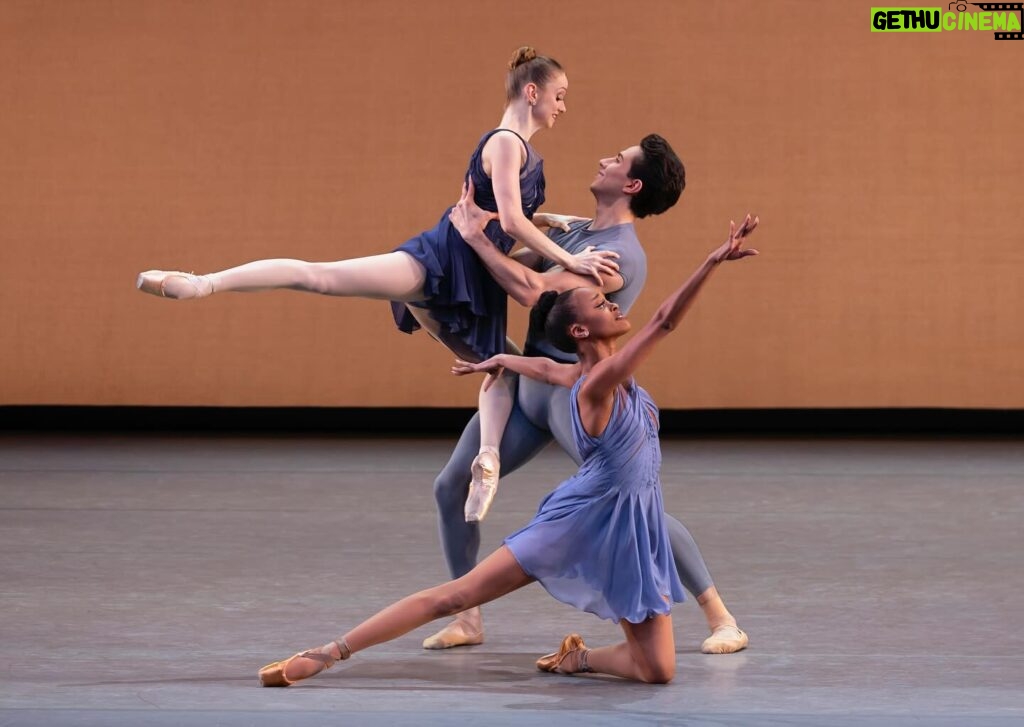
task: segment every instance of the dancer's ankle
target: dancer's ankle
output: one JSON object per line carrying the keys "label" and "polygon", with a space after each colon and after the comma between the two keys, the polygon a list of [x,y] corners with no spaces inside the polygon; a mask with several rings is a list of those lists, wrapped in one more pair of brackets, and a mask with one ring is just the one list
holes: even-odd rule
{"label": "dancer's ankle", "polygon": [[352,652],[344,638],[340,638],[332,641],[322,647],[329,656],[337,661],[347,660],[351,655]]}
{"label": "dancer's ankle", "polygon": [[466,631],[470,633],[478,633],[482,631],[482,613],[480,607],[474,607],[456,614],[455,618]]}
{"label": "dancer's ankle", "polygon": [[455,615],[454,619],[444,626],[441,630],[425,639],[422,646],[427,650],[445,649],[460,646],[482,644],[484,639],[482,616],[479,606]]}
{"label": "dancer's ankle", "polygon": [[715,586],[711,586],[696,598],[706,619],[709,628],[712,632],[716,629],[725,626],[736,626],[737,622],[725,605]]}

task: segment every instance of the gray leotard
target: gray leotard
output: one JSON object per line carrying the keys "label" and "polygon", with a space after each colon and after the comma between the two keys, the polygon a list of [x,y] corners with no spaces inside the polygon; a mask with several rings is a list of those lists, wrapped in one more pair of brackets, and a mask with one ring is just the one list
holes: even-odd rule
{"label": "gray leotard", "polygon": [[[626,223],[595,231],[589,229],[590,221],[572,223],[568,232],[553,230],[551,237],[559,246],[574,255],[583,251],[589,246],[618,253],[619,257],[615,261],[619,266],[619,272],[624,284],[619,290],[607,295],[608,299],[616,303],[624,313],[628,312],[639,295],[646,281],[647,269],[646,255],[638,240],[633,223]],[[559,350],[544,339],[528,335],[526,343],[527,352],[565,362],[576,362],[577,356]],[[545,259],[540,266],[540,272],[546,272],[556,265]]]}

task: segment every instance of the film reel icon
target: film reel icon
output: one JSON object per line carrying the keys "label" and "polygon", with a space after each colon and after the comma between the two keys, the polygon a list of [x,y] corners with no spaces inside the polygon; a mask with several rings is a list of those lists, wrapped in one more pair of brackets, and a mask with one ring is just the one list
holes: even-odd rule
{"label": "film reel icon", "polygon": [[[1008,11],[1021,13],[1021,24],[1024,25],[1024,3],[968,3],[961,0],[954,0],[948,4],[947,9],[951,12],[954,8],[959,12],[966,12],[970,4],[987,12],[1004,12]],[[1024,40],[1024,32],[1018,31],[998,31],[994,33],[994,40]]]}

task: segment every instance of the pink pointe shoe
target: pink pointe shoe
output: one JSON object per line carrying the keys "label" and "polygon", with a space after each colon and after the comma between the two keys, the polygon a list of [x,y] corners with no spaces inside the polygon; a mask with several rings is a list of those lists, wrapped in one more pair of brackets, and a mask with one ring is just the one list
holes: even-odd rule
{"label": "pink pointe shoe", "polygon": [[565,674],[584,673],[592,671],[588,665],[588,657],[590,649],[586,647],[581,635],[573,633],[564,638],[557,652],[543,656],[536,661],[537,668],[542,671]]}
{"label": "pink pointe shoe", "polygon": [[481,448],[480,452],[474,460],[471,467],[472,479],[464,510],[465,521],[469,523],[481,522],[486,516],[494,500],[498,485],[500,466],[500,462],[498,450],[490,445]]}
{"label": "pink pointe shoe", "polygon": [[[330,668],[338,661],[348,659],[352,654],[345,641],[334,641],[331,645],[337,647],[339,655],[336,659],[331,653],[324,653],[318,649],[312,649],[298,653],[287,659],[269,664],[261,668],[258,673],[261,687],[287,687],[297,682],[311,677]],[[319,662],[322,666],[312,673],[301,677],[289,678],[286,673],[289,665],[296,659],[306,659]]]}
{"label": "pink pointe shoe", "polygon": [[207,276],[175,271],[150,270],[142,273],[138,276],[136,284],[138,289],[147,293],[176,300],[207,297],[213,293],[213,286]]}

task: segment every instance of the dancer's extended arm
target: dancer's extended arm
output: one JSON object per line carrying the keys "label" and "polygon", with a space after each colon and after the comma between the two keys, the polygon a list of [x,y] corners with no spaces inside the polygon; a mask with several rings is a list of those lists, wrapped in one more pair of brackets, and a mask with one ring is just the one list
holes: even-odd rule
{"label": "dancer's extended arm", "polygon": [[[758,253],[754,249],[741,249],[742,240],[755,229],[759,222],[758,218],[748,216],[738,230],[735,223],[730,223],[730,237],[706,259],[682,286],[659,307],[650,321],[617,352],[594,365],[588,373],[586,381],[580,386],[579,398],[590,403],[595,421],[606,421],[611,412],[612,395],[616,387],[629,379],[640,364],[650,355],[656,344],[676,328],[712,271],[723,261],[740,259]],[[587,431],[600,431],[604,427],[599,425]]]}
{"label": "dancer's extended arm", "polygon": [[571,387],[580,376],[580,367],[578,363],[560,363],[546,357],[523,356],[504,354],[499,354],[479,363],[473,363],[457,360],[452,368],[452,374],[461,375],[483,372],[488,374],[488,380],[485,384],[485,389],[505,368],[540,382],[569,387]]}
{"label": "dancer's extended arm", "polygon": [[[475,251],[496,281],[515,300],[526,308],[534,305],[542,292],[546,290],[562,291],[585,285],[592,285],[595,280],[564,269],[540,273],[501,253],[484,234],[485,225],[496,216],[479,208],[473,201],[474,188],[471,181],[464,187],[462,196],[450,214],[450,220],[463,238]],[[615,292],[623,286],[623,280],[618,271],[618,264],[608,259],[607,269],[599,274],[600,286],[605,293]],[[618,257],[617,253],[607,251],[609,258]],[[544,236],[553,245],[552,241]]]}
{"label": "dancer's extended arm", "polygon": [[574,256],[558,246],[532,223],[523,213],[519,179],[522,162],[523,147],[518,137],[510,133],[496,133],[486,144],[484,150],[484,160],[490,164],[490,174],[498,209],[498,218],[504,231],[528,248],[568,270],[600,281],[600,275],[615,270],[608,265],[611,254],[603,251],[589,250]]}

